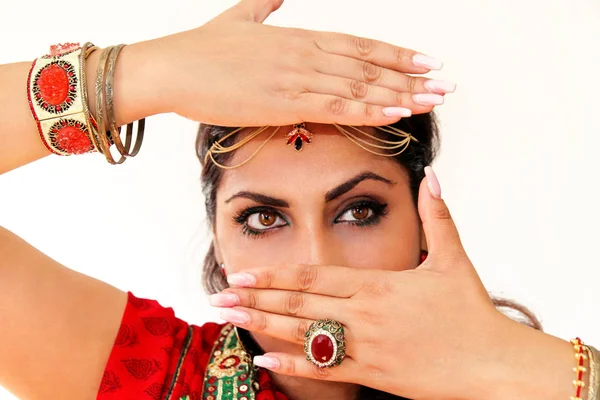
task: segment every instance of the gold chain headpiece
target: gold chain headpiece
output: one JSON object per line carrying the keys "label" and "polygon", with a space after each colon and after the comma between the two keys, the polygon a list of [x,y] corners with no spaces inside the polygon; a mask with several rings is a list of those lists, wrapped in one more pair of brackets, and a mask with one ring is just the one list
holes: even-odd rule
{"label": "gold chain headpiece", "polygon": [[[387,157],[391,157],[399,155],[407,149],[411,141],[419,142],[416,138],[409,133],[392,126],[376,126],[374,128],[398,138],[398,140],[386,140],[366,132],[358,127],[352,126],[342,126],[337,124],[333,124],[337,130],[355,144],[372,154]],[[240,167],[250,161],[266,144],[279,131],[280,127],[276,127],[247,159],[237,165],[231,166],[223,165],[216,161],[214,155],[228,153],[237,150],[268,130],[271,126],[264,126],[258,128],[241,140],[230,146],[222,145],[226,140],[240,132],[245,128],[237,128],[212,144],[205,156],[205,163],[209,159],[217,166],[223,169],[232,169]],[[314,136],[306,127],[305,123],[294,124],[292,131],[286,135],[286,144],[289,145],[293,144],[296,151],[302,151],[304,144],[310,144]]]}

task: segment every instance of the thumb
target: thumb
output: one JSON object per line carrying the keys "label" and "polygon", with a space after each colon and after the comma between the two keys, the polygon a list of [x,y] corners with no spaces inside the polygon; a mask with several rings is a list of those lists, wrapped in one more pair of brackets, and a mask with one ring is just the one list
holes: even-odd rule
{"label": "thumb", "polygon": [[[426,176],[421,183],[419,192],[418,209],[423,224],[423,228],[427,242],[429,254],[428,261],[434,261],[437,259],[455,259],[458,257],[465,256],[465,252],[462,246],[458,232],[450,213],[444,201],[441,197],[441,189],[436,176],[431,167],[426,167],[425,172]],[[431,264],[427,265],[438,265],[435,263]]]}
{"label": "thumb", "polygon": [[236,5],[229,9],[226,14],[234,18],[261,23],[263,23],[270,14],[280,8],[284,0],[242,0]]}

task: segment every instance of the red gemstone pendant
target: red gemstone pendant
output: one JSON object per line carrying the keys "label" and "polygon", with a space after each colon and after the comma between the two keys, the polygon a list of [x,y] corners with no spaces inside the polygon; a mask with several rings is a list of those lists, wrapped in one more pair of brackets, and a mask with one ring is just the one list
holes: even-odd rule
{"label": "red gemstone pendant", "polygon": [[318,334],[313,340],[311,344],[311,352],[314,359],[322,363],[326,363],[331,360],[334,354],[334,345],[331,339],[327,335],[323,334]]}
{"label": "red gemstone pendant", "polygon": [[293,129],[287,136],[287,145],[294,144],[295,151],[301,151],[304,143],[311,143],[312,136],[313,136],[311,132],[307,130],[304,123],[302,123],[293,125]]}

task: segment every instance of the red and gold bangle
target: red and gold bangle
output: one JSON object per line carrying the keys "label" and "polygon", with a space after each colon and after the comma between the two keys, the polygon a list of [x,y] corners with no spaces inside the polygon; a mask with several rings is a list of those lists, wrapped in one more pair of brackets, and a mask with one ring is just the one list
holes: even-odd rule
{"label": "red and gold bangle", "polygon": [[577,366],[573,369],[576,374],[576,379],[572,381],[576,391],[575,396],[571,397],[571,400],[582,400],[581,394],[586,385],[583,379],[584,372],[587,372],[586,363],[588,358],[586,346],[584,344],[578,337],[570,341],[574,348],[575,352],[575,356],[577,359]]}
{"label": "red and gold bangle", "polygon": [[81,91],[82,86],[86,84],[81,75],[81,59],[88,55],[80,56],[82,50],[78,44],[52,46],[50,54],[40,57],[33,62],[28,78],[28,96],[31,112],[37,124],[39,134],[45,146],[53,153],[64,156],[91,152],[96,149],[90,138],[92,130],[83,100]]}

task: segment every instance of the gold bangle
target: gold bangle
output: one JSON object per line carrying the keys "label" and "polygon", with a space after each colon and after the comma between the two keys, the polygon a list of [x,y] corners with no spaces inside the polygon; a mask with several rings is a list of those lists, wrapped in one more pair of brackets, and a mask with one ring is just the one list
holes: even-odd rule
{"label": "gold bangle", "polygon": [[115,145],[122,156],[133,157],[138,154],[142,144],[144,135],[145,119],[138,121],[138,130],[134,147],[132,152],[131,148],[133,129],[133,122],[127,125],[125,145],[124,146],[120,138],[121,132],[121,127],[117,127],[114,111],[113,94],[114,96],[114,75],[118,56],[120,52],[125,46],[123,43],[114,48],[108,57],[106,68],[105,86],[104,84],[105,92],[106,118],[108,127]]}
{"label": "gold bangle", "polygon": [[102,152],[109,163],[114,165],[123,163],[126,159],[122,154],[117,162],[112,156],[110,149],[113,139],[109,136],[111,133],[107,129],[104,116],[105,108],[105,100],[104,84],[106,77],[106,66],[107,60],[110,54],[114,49],[114,46],[110,46],[103,50],[101,54],[96,74],[95,88],[96,108],[96,121],[98,125],[98,134]]}
{"label": "gold bangle", "polygon": [[99,146],[99,140],[97,136],[97,128],[95,125],[95,121],[89,110],[89,101],[87,87],[87,81],[85,68],[86,60],[92,53],[99,48],[88,41],[82,46],[82,50],[80,56],[80,65],[81,89],[82,105],[86,121],[89,128],[89,136],[94,148],[97,152],[101,152],[101,148]]}
{"label": "gold bangle", "polygon": [[588,396],[588,400],[600,400],[600,354],[597,349],[591,346],[586,346],[588,356],[589,364],[589,373]]}

